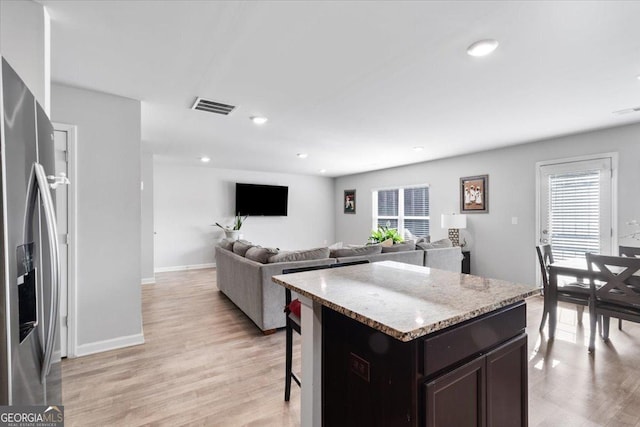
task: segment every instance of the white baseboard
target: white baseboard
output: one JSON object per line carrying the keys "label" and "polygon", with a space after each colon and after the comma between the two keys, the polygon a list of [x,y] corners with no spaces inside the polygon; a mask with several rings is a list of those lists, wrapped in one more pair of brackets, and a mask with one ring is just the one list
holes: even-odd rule
{"label": "white baseboard", "polygon": [[204,264],[188,265],[180,266],[176,266],[156,268],[154,271],[156,273],[168,272],[183,271],[196,269],[200,269],[215,268],[217,264],[213,263],[208,263]]}
{"label": "white baseboard", "polygon": [[155,277],[152,277],[148,278],[143,278],[141,279],[141,283],[142,285],[151,284],[155,284],[156,282],[156,281]]}
{"label": "white baseboard", "polygon": [[88,355],[127,347],[137,345],[144,344],[144,335],[141,333],[136,335],[125,336],[107,340],[90,343],[86,344],[78,345],[76,349],[76,357]]}

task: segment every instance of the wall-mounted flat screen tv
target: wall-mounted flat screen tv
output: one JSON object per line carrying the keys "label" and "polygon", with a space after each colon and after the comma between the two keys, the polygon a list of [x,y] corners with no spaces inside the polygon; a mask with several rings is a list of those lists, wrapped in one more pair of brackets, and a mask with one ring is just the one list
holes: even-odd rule
{"label": "wall-mounted flat screen tv", "polygon": [[288,206],[288,187],[284,186],[263,185],[255,184],[236,183],[236,207],[235,212],[240,215],[259,216],[287,216]]}

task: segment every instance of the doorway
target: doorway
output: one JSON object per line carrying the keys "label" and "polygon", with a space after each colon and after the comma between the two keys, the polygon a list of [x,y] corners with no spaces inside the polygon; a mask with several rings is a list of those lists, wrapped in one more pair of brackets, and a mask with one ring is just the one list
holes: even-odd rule
{"label": "doorway", "polygon": [[76,126],[54,123],[55,163],[55,173],[57,177],[63,172],[70,180],[70,185],[59,186],[55,191],[59,252],[60,250],[60,273],[61,273],[59,335],[61,357],[75,357],[76,332],[75,323],[75,234],[75,197],[77,185],[75,167]]}
{"label": "doorway", "polygon": [[617,153],[609,153],[601,155],[537,163],[538,186],[537,215],[537,244],[552,244],[554,257],[557,261],[570,258],[583,257],[586,252],[605,254],[616,253],[614,248],[617,243],[614,232],[616,228],[616,189]]}

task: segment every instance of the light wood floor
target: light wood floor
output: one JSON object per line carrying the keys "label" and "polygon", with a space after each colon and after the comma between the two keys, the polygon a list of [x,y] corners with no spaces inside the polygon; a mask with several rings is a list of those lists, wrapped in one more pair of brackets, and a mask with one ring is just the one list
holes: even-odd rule
{"label": "light wood floor", "polygon": [[[290,404],[283,401],[284,375],[284,332],[265,336],[227,299],[216,289],[214,269],[158,274],[156,284],[143,286],[144,345],[63,361],[63,401],[67,426],[138,426],[142,425],[191,426],[299,426],[299,389],[294,385]],[[640,426],[640,326],[625,321],[623,332],[612,326],[610,343],[597,342],[595,357],[587,355],[588,315],[583,326],[577,325],[575,311],[568,306],[560,310],[559,332],[551,344],[537,331],[542,305],[539,296],[528,300],[529,366],[529,425],[562,427],[581,426]]]}

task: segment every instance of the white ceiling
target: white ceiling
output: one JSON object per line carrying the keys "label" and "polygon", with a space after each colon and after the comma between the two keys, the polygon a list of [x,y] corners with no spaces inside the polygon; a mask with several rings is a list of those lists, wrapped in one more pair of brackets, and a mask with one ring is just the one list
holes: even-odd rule
{"label": "white ceiling", "polygon": [[[52,79],[57,82],[142,100],[142,140],[155,153],[195,163],[206,154],[214,167],[309,174],[325,169],[330,177],[451,156],[572,133],[640,121],[640,112],[617,116],[611,112],[640,105],[640,6],[640,2],[588,1],[546,2],[455,1],[443,2],[361,2],[282,1],[242,2],[182,1],[76,1],[42,0],[52,18]],[[239,106],[229,117],[189,109],[198,96]],[[467,45],[482,38],[495,38],[501,43],[493,55],[482,59],[466,55]],[[270,122],[258,127],[248,119],[255,115],[265,115]],[[309,153],[306,160],[296,158],[299,152]],[[420,153],[413,146],[424,146]]]}

